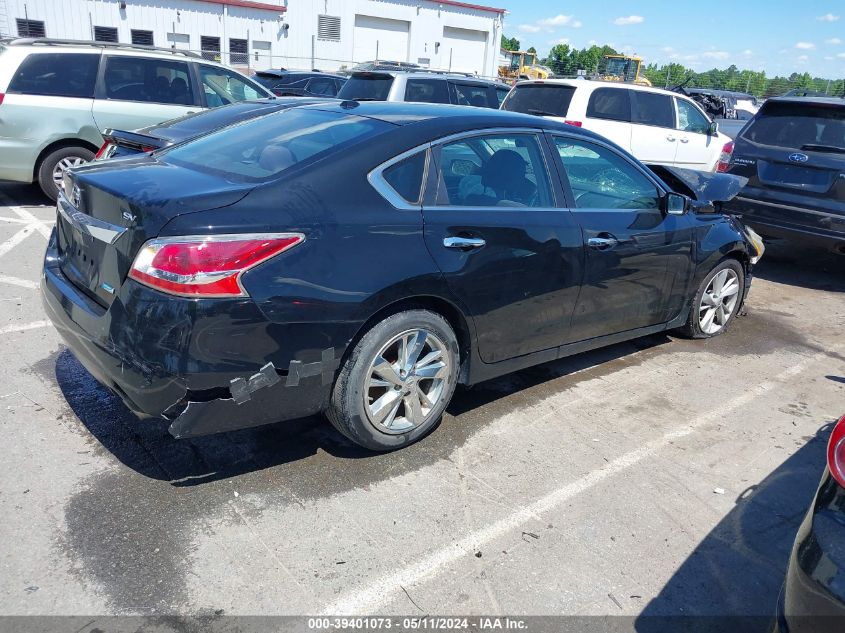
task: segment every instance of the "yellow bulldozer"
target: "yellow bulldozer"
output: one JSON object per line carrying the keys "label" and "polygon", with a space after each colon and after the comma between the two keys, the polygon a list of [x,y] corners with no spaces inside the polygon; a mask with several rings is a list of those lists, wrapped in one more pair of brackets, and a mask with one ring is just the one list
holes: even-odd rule
{"label": "yellow bulldozer", "polygon": [[651,81],[641,74],[642,64],[643,59],[637,56],[621,55],[605,55],[603,58],[603,68],[599,73],[599,78],[606,81],[623,81],[645,86],[652,86]]}
{"label": "yellow bulldozer", "polygon": [[518,80],[521,79],[547,79],[553,74],[550,68],[537,64],[537,57],[536,53],[523,51],[503,51],[508,63],[499,67],[499,78],[504,79]]}

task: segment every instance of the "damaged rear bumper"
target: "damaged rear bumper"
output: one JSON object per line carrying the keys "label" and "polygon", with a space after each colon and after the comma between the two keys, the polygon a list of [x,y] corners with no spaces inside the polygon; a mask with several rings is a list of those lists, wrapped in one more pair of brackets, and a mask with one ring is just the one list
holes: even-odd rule
{"label": "damaged rear bumper", "polygon": [[[40,285],[45,311],[76,358],[101,383],[115,393],[140,417],[159,417],[171,421],[170,434],[178,438],[228,431],[313,415],[325,409],[341,350],[309,348],[307,336],[293,336],[283,324],[270,323],[251,300],[201,301],[168,297],[130,280],[121,287],[108,309],[79,290],[61,271],[54,234],[48,246]],[[283,350],[278,339],[299,341],[299,349]]]}

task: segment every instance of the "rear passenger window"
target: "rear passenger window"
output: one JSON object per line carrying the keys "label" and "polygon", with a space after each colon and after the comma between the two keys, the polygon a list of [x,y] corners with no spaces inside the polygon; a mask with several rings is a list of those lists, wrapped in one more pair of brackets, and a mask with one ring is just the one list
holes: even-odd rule
{"label": "rear passenger window", "polygon": [[655,185],[638,169],[626,159],[605,147],[584,141],[560,137],[555,137],[555,144],[561,158],[575,202],[576,208],[598,210],[633,209],[657,209],[659,205],[659,193]]}
{"label": "rear passenger window", "polygon": [[307,90],[312,93],[323,96],[334,97],[337,91],[336,86],[333,80],[329,78],[311,78],[307,84]]}
{"label": "rear passenger window", "polygon": [[496,94],[498,102],[500,108],[503,103],[511,90],[506,87],[496,87]]}
{"label": "rear passenger window", "polygon": [[187,63],[149,58],[135,57],[107,56],[104,76],[105,98],[113,100],[120,100],[169,104],[193,105],[195,102]]}
{"label": "rear passenger window", "polygon": [[586,115],[592,118],[630,122],[631,118],[630,94],[631,90],[618,88],[599,88],[592,93],[589,100]]}
{"label": "rear passenger window", "polygon": [[391,188],[410,204],[419,204],[425,165],[425,151],[420,151],[412,156],[396,163],[383,171],[382,176]]}
{"label": "rear passenger window", "polygon": [[659,127],[674,128],[675,124],[672,98],[666,95],[642,91],[631,91],[632,122],[635,123]]}
{"label": "rear passenger window", "polygon": [[451,83],[454,98],[453,103],[460,105],[465,105],[477,107],[488,107],[488,90],[487,86],[481,86],[456,83]]}
{"label": "rear passenger window", "polygon": [[444,103],[447,104],[450,102],[446,80],[428,79],[408,79],[406,84],[405,101],[410,102]]}
{"label": "rear passenger window", "polygon": [[12,78],[7,93],[84,98],[93,98],[100,54],[81,54],[77,53],[59,54],[47,54],[31,54],[25,58]]}

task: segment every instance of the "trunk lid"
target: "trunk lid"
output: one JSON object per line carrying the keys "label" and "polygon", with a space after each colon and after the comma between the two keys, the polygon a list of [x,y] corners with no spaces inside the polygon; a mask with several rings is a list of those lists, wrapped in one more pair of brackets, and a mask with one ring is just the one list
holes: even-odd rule
{"label": "trunk lid", "polygon": [[146,241],[156,236],[168,221],[182,214],[225,207],[243,198],[256,185],[242,182],[230,182],[220,177],[157,161],[151,157],[145,157],[98,164],[94,167],[80,167],[65,175],[65,192],[59,195],[57,219],[58,246],[62,272],[79,288],[103,306],[108,307],[122,284],[137,252]]}

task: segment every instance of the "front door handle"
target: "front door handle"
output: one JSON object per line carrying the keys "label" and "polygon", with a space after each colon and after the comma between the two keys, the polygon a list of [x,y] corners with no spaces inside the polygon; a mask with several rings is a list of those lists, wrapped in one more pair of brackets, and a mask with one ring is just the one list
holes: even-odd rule
{"label": "front door handle", "polygon": [[688,143],[689,141],[689,139],[685,137],[681,137],[683,138],[680,138],[680,142],[684,143]]}
{"label": "front door handle", "polygon": [[597,250],[608,250],[613,248],[618,245],[619,241],[613,236],[608,235],[604,237],[593,237],[588,239],[587,242],[588,247]]}
{"label": "front door handle", "polygon": [[451,236],[443,239],[443,243],[444,247],[465,250],[480,248],[486,245],[485,239],[464,237]]}

